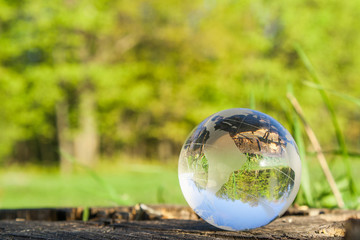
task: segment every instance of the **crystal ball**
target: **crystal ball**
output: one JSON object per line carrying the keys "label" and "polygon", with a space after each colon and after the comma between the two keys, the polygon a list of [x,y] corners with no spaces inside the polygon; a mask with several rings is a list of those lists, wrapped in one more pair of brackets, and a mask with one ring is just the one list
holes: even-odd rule
{"label": "crystal ball", "polygon": [[236,108],[222,111],[212,115],[200,123],[190,134],[183,146],[179,157],[178,174],[182,192],[189,205],[202,219],[219,228],[227,230],[246,230],[264,226],[283,214],[295,199],[300,186],[301,170],[301,162],[296,144],[290,133],[278,122],[273,118],[263,113],[248,109]]}

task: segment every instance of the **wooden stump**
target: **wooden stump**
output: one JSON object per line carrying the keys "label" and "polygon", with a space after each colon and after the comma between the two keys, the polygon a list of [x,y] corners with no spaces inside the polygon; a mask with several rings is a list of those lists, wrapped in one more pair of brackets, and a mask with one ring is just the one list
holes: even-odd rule
{"label": "wooden stump", "polygon": [[247,231],[240,231],[236,232],[220,230],[201,220],[189,207],[161,205],[149,206],[139,204],[133,207],[99,208],[88,208],[89,220],[85,222],[81,220],[85,211],[81,208],[51,209],[26,209],[0,210],[0,239],[110,239],[341,239],[345,237],[349,239],[359,239],[360,225],[360,211],[319,209],[290,208],[284,216],[263,227]]}

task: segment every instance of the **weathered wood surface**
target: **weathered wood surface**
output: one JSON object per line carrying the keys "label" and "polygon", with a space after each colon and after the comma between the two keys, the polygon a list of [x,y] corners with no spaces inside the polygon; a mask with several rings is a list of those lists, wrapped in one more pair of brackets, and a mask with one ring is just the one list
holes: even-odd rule
{"label": "weathered wood surface", "polygon": [[346,235],[347,239],[359,239],[360,223],[360,211],[292,208],[282,217],[268,225],[254,230],[234,232],[220,230],[199,219],[189,208],[178,206],[152,206],[138,205],[134,207],[102,208],[90,208],[89,221],[85,222],[81,221],[83,209],[79,208],[57,209],[33,209],[11,210],[0,210],[0,239],[103,239],[341,239]]}

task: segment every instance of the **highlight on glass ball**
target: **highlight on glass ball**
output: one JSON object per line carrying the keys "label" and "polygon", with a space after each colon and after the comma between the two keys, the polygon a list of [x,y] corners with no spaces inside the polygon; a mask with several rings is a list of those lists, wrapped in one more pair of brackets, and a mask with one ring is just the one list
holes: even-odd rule
{"label": "highlight on glass ball", "polygon": [[219,228],[227,230],[246,230],[264,226],[283,214],[293,202],[299,189],[301,173],[301,163],[296,144],[289,132],[278,122],[264,113],[248,109],[236,108],[222,111],[210,116],[202,122],[193,130],[184,144],[180,154],[178,171],[180,184],[184,197],[192,209],[202,218],[209,223]]}

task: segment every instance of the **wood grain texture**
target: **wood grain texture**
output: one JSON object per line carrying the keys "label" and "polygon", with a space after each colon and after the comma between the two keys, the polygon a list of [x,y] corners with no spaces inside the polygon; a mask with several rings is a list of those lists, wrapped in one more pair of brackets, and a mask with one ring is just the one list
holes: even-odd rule
{"label": "wood grain texture", "polygon": [[[356,235],[359,228],[358,221],[360,217],[360,211],[316,209],[301,210],[297,209],[290,209],[284,217],[278,219],[266,226],[248,231],[231,232],[218,229],[197,218],[188,207],[172,206],[146,206],[148,216],[143,218],[149,220],[132,220],[140,210],[139,206],[135,207],[103,208],[91,208],[90,220],[86,222],[75,220],[51,221],[27,220],[23,218],[7,219],[0,220],[0,239],[113,239],[342,239],[345,235],[345,228],[351,230],[354,235],[348,235],[349,239]],[[74,208],[72,214],[68,208],[68,216],[79,217],[79,209]],[[46,218],[51,215],[44,214],[44,209],[41,209],[42,215]],[[0,210],[0,216],[4,216],[4,210]],[[34,217],[36,209],[32,209]],[[53,214],[55,211],[61,209],[52,209]],[[123,217],[125,212],[129,214]],[[160,218],[157,214],[163,214]]]}

